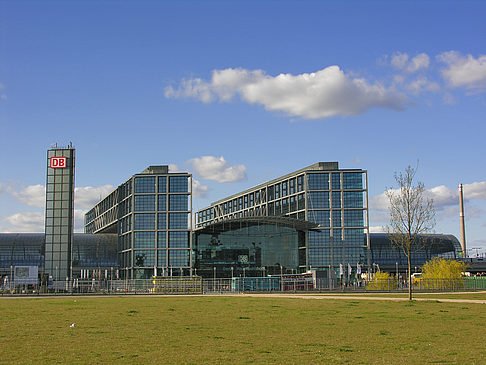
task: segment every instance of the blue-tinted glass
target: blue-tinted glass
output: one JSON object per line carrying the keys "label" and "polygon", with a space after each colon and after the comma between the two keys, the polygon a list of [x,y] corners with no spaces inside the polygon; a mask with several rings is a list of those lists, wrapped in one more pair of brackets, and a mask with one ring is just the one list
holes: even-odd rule
{"label": "blue-tinted glass", "polygon": [[134,266],[137,267],[153,267],[155,264],[155,251],[153,250],[138,250],[134,251],[134,261],[135,259]]}
{"label": "blue-tinted glass", "polygon": [[187,250],[169,250],[169,266],[173,267],[184,266],[188,266],[189,264],[189,251]]}
{"label": "blue-tinted glass", "polygon": [[166,181],[167,183],[167,178],[166,176],[162,176],[158,178],[158,192],[161,193],[165,193],[167,192]]}
{"label": "blue-tinted glass", "polygon": [[327,266],[331,264],[331,249],[329,248],[310,248],[309,251],[309,265],[312,267]]}
{"label": "blue-tinted glass", "polygon": [[345,208],[362,208],[363,206],[363,192],[350,192],[347,191],[343,192],[343,203]]}
{"label": "blue-tinted glass", "polygon": [[135,195],[134,202],[134,209],[136,212],[143,211],[154,211],[155,209],[155,195]]}
{"label": "blue-tinted glass", "polygon": [[316,232],[310,231],[309,234],[309,245],[310,247],[321,246],[331,246],[330,230],[323,230],[320,232]]}
{"label": "blue-tinted glass", "polygon": [[188,196],[186,195],[169,195],[169,210],[172,211],[187,211],[188,209]]}
{"label": "blue-tinted glass", "polygon": [[158,216],[158,230],[167,229],[167,214],[165,213],[159,213]]}
{"label": "blue-tinted glass", "polygon": [[362,173],[344,173],[343,176],[343,189],[361,189],[363,185],[362,178]]}
{"label": "blue-tinted glass", "polygon": [[159,195],[158,198],[158,210],[161,211],[166,211],[167,209],[166,200],[166,195]]}
{"label": "blue-tinted glass", "polygon": [[319,224],[323,227],[329,227],[330,225],[330,212],[326,210],[310,210],[308,213],[309,221],[314,222]]}
{"label": "blue-tinted glass", "polygon": [[169,229],[187,229],[188,223],[188,213],[169,213]]}
{"label": "blue-tinted glass", "polygon": [[155,193],[155,177],[136,177],[135,180],[135,193]]}
{"label": "blue-tinted glass", "polygon": [[334,211],[332,212],[333,222],[333,226],[336,227],[340,227],[342,226],[341,221],[341,211]]}
{"label": "blue-tinted glass", "polygon": [[308,186],[309,190],[329,190],[329,174],[327,173],[316,174],[318,173],[307,174],[308,180]]}
{"label": "blue-tinted glass", "polygon": [[330,207],[329,200],[329,192],[312,192],[308,193],[308,209],[319,209],[328,208]]}
{"label": "blue-tinted glass", "polygon": [[344,213],[344,217],[343,215],[344,222],[343,222],[345,227],[359,227],[363,226],[363,211],[361,210],[345,210]]}
{"label": "blue-tinted glass", "polygon": [[137,248],[154,248],[155,246],[155,232],[135,232],[134,235],[134,247]]}
{"label": "blue-tinted glass", "polygon": [[151,230],[155,229],[155,214],[151,213],[139,213],[134,215],[134,229],[137,230]]}
{"label": "blue-tinted glass", "polygon": [[188,192],[188,177],[186,176],[171,176],[169,179],[169,191],[172,192]]}
{"label": "blue-tinted glass", "polygon": [[166,261],[166,250],[158,250],[157,265],[159,267],[165,267],[167,266]]}
{"label": "blue-tinted glass", "polygon": [[341,188],[341,174],[339,173],[333,173],[331,178],[332,180],[332,189],[335,190],[340,190]]}
{"label": "blue-tinted glass", "polygon": [[335,208],[341,208],[341,192],[337,192],[333,191],[332,194],[332,207]]}
{"label": "blue-tinted glass", "polygon": [[343,245],[348,246],[363,246],[364,242],[363,240],[364,234],[364,230],[362,229],[345,229],[344,232],[344,236]]}
{"label": "blue-tinted glass", "polygon": [[166,232],[158,232],[158,248],[166,248]]}
{"label": "blue-tinted glass", "polygon": [[169,232],[169,248],[189,248],[189,232]]}

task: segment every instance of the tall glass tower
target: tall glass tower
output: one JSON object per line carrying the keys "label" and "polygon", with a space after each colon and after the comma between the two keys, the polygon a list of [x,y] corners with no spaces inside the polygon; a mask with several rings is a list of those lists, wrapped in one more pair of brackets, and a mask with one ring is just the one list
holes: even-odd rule
{"label": "tall glass tower", "polygon": [[52,148],[47,151],[46,213],[45,222],[45,273],[55,280],[65,280],[70,278],[71,274],[71,266],[72,260],[71,256],[72,248],[74,217],[74,181],[75,159],[75,150],[71,143],[66,147],[57,147],[57,144]]}

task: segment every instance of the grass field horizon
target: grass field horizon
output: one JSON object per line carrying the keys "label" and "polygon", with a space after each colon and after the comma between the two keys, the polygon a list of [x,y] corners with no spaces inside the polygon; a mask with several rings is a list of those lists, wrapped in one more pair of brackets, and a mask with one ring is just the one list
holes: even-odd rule
{"label": "grass field horizon", "polygon": [[[409,364],[480,364],[486,361],[483,336],[486,331],[486,313],[484,304],[429,302],[362,301],[349,299],[327,300],[252,297],[240,296],[154,297],[84,297],[20,298],[0,300],[0,363],[68,363],[72,364],[95,363],[182,363],[187,364],[210,363],[250,363]],[[69,326],[76,322],[74,329]]]}

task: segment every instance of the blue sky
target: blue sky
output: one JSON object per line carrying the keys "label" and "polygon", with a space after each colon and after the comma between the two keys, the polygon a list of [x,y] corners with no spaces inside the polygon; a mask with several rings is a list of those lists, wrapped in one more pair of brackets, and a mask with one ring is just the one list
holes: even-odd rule
{"label": "blue sky", "polygon": [[77,149],[76,192],[77,230],[82,230],[82,213],[111,189],[150,164],[174,164],[173,168],[193,172],[198,184],[194,206],[197,210],[222,197],[318,161],[339,161],[341,168],[361,168],[369,171],[371,225],[376,230],[387,222],[383,191],[394,183],[393,173],[419,161],[418,179],[424,182],[437,203],[437,232],[459,235],[457,184],[465,184],[468,246],[486,248],[486,176],[485,172],[486,58],[486,3],[478,1],[379,2],[363,1],[234,1],[230,2],[152,1],[0,1],[0,164],[0,232],[42,231],[46,150],[53,141],[65,146],[71,140]]}

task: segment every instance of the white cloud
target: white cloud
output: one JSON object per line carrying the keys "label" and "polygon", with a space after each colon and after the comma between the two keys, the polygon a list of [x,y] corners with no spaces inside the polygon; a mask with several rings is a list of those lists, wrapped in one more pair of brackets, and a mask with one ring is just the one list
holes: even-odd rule
{"label": "white cloud", "polygon": [[226,183],[240,181],[246,178],[246,166],[240,165],[228,166],[227,162],[224,157],[206,156],[198,158],[194,158],[188,161],[202,178],[208,180],[213,180],[222,183]]}
{"label": "white cloud", "polygon": [[359,115],[374,107],[398,110],[403,110],[408,101],[405,96],[378,83],[371,84],[362,78],[353,78],[347,75],[337,66],[331,66],[313,73],[305,73],[297,75],[285,74],[280,74],[274,77],[267,75],[263,70],[227,69],[213,71],[212,77],[209,82],[196,78],[182,81],[180,87],[176,89],[169,86],[165,90],[165,96],[175,98],[190,97],[198,99],[206,103],[216,100],[223,102],[230,101],[235,95],[239,95],[241,99],[251,104],[261,104],[269,111],[280,111],[292,116],[296,116],[308,119],[315,119],[342,116]]}
{"label": "white cloud", "polygon": [[[45,197],[46,190],[45,186],[39,184],[37,185],[32,185],[19,189],[12,186],[7,186],[4,190],[21,202],[29,206],[40,208],[44,208],[46,196]],[[75,206],[82,208],[91,208],[102,199],[114,190],[114,186],[110,185],[103,185],[105,186],[93,187],[89,186],[85,187],[79,187],[75,188]]]}
{"label": "white cloud", "polygon": [[470,184],[464,184],[463,186],[464,194],[465,198],[470,199],[486,199],[486,181],[481,181],[483,182],[474,182]]}
{"label": "white cloud", "polygon": [[4,233],[33,233],[44,232],[44,212],[21,212],[5,217],[3,220],[9,224],[8,228],[3,230]]}
{"label": "white cloud", "polygon": [[424,53],[421,53],[409,60],[409,55],[405,53],[397,52],[391,58],[391,65],[398,69],[403,70],[409,72],[415,72],[419,70],[428,68],[430,63],[430,59],[428,55]]}
{"label": "white cloud", "polygon": [[182,168],[181,170],[177,164],[169,164],[168,167],[170,173],[184,172],[182,170]]}
{"label": "white cloud", "polygon": [[201,184],[200,181],[197,180],[193,178],[192,181],[192,189],[193,197],[196,198],[201,198],[206,197],[207,193],[209,189],[208,186]]}
{"label": "white cloud", "polygon": [[429,80],[428,78],[424,77],[418,77],[407,85],[406,84],[406,89],[410,92],[415,95],[417,95],[423,92],[434,92],[440,90],[440,87],[438,83]]}
{"label": "white cloud", "polygon": [[104,185],[102,186],[94,187],[88,186],[75,188],[75,207],[89,209],[91,208],[108,195],[116,188],[111,185]]}
{"label": "white cloud", "polygon": [[44,208],[45,204],[45,186],[39,184],[37,185],[31,185],[21,189],[17,190],[12,186],[8,186],[5,190],[8,192],[14,197],[21,202],[25,204],[33,207]]}
{"label": "white cloud", "polygon": [[[454,211],[448,207],[453,208],[459,204],[459,196],[458,189],[450,189],[444,185],[440,185],[426,190],[426,195],[434,200],[434,207],[438,210],[444,210],[446,215],[455,215],[455,211]],[[486,181],[474,182],[470,184],[463,184],[464,194],[464,199],[468,200],[477,199],[486,199]],[[383,193],[370,198],[370,210],[384,211],[388,210],[389,204],[387,196]],[[483,211],[477,208],[473,213],[476,217]],[[395,189],[393,190],[395,193],[399,191]]]}
{"label": "white cloud", "polygon": [[445,52],[436,57],[441,62],[445,63],[447,67],[442,70],[442,76],[452,87],[463,87],[467,89],[471,89],[486,88],[486,55],[482,55],[475,59],[472,55],[462,56],[459,52],[453,51]]}

